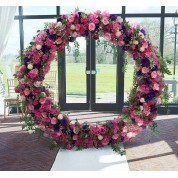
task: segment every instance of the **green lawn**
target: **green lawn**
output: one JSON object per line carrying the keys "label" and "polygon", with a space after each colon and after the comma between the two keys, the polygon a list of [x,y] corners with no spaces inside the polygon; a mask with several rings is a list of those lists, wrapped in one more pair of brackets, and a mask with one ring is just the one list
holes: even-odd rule
{"label": "green lawn", "polygon": [[[66,76],[66,85],[67,93],[85,93],[86,91],[86,76],[85,71],[86,65],[83,63],[67,63],[66,68],[67,73]],[[116,65],[112,64],[97,64],[96,68],[98,72],[96,76],[96,89],[97,93],[112,93],[116,91]],[[125,74],[125,80],[124,84],[125,86],[124,88],[125,92],[128,92],[132,86],[133,74],[133,65],[127,65],[127,70]],[[14,63],[7,65],[1,63],[0,68],[4,75],[4,81],[6,89],[7,89],[7,78],[11,78],[13,76],[8,71],[12,70],[15,65]],[[51,66],[51,71],[57,70],[57,63],[53,62]],[[170,70],[172,71],[173,67],[169,65]],[[178,70],[176,70],[176,74],[178,77]],[[171,76],[166,76],[166,78],[171,78]]]}

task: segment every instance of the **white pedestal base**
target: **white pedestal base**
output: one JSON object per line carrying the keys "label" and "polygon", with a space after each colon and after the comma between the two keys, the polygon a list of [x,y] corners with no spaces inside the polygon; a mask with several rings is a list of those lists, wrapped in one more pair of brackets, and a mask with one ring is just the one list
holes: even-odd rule
{"label": "white pedestal base", "polygon": [[63,150],[58,152],[58,153],[51,169],[51,171],[129,171],[128,162],[127,164],[126,156],[121,156],[113,151],[110,146],[105,148],[99,149],[93,149],[95,148],[89,149],[85,149],[81,151],[67,150]]}

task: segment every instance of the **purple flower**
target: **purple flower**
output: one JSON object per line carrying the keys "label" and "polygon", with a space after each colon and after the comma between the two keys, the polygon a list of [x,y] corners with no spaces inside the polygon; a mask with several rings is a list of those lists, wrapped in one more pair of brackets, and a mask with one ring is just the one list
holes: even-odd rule
{"label": "purple flower", "polygon": [[35,66],[38,70],[42,69],[42,65],[40,64],[36,64]]}
{"label": "purple flower", "polygon": [[124,46],[121,48],[125,51],[127,51],[129,47],[128,46]]}
{"label": "purple flower", "polygon": [[151,82],[147,77],[144,82],[147,86],[150,86]]}
{"label": "purple flower", "polygon": [[55,35],[49,35],[49,39],[53,41],[55,41],[56,38]]}
{"label": "purple flower", "polygon": [[131,38],[130,36],[126,36],[124,39],[125,42],[128,43],[130,43],[128,42],[132,39]]}
{"label": "purple flower", "polygon": [[41,49],[43,53],[44,51],[44,53],[47,52],[49,50],[47,45],[43,45]]}
{"label": "purple flower", "polygon": [[26,57],[23,59],[24,63],[27,63],[29,60],[30,59]]}
{"label": "purple flower", "polygon": [[146,33],[144,29],[139,30],[144,34],[145,37],[146,35]]}
{"label": "purple flower", "polygon": [[139,76],[143,75],[142,71],[140,70],[136,72],[136,75]]}
{"label": "purple flower", "polygon": [[150,63],[150,61],[146,58],[141,60],[142,67],[149,67]]}
{"label": "purple flower", "polygon": [[67,122],[66,118],[62,118],[64,119],[61,119],[61,125],[65,127],[66,125],[67,127]]}
{"label": "purple flower", "polygon": [[41,104],[39,103],[33,107],[35,108],[33,109],[38,110],[41,106]]}
{"label": "purple flower", "polygon": [[112,21],[116,20],[117,16],[118,15],[111,14],[113,15],[109,15],[111,16],[109,17]]}
{"label": "purple flower", "polygon": [[57,18],[57,22],[61,22],[62,20],[62,16],[61,15]]}
{"label": "purple flower", "polygon": [[58,132],[59,130],[59,126],[55,125],[54,124],[53,130],[54,128],[54,132]]}

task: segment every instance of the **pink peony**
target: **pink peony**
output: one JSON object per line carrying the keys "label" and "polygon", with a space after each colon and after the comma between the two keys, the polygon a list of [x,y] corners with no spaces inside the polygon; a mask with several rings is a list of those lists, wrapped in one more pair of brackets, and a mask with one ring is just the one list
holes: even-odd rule
{"label": "pink peony", "polygon": [[109,22],[108,18],[104,17],[102,20],[103,24],[105,25],[109,24]]}
{"label": "pink peony", "polygon": [[105,33],[104,36],[105,38],[110,39],[111,39],[111,34],[109,33]]}
{"label": "pink peony", "polygon": [[55,125],[57,122],[57,120],[54,116],[51,120],[51,124]]}
{"label": "pink peony", "polygon": [[28,75],[29,78],[31,79],[35,79],[38,75],[38,70],[36,69],[34,69],[30,71]]}
{"label": "pink peony", "polygon": [[24,91],[24,93],[26,96],[30,94],[30,91],[27,87]]}
{"label": "pink peony", "polygon": [[153,78],[156,78],[157,76],[157,72],[155,71],[154,70],[151,74],[152,79]]}
{"label": "pink peony", "polygon": [[119,134],[114,134],[112,137],[112,139],[116,140],[117,138],[118,140]]}
{"label": "pink peony", "polygon": [[74,22],[74,18],[75,19],[74,15],[70,15],[68,18],[69,23],[70,22]]}
{"label": "pink peony", "polygon": [[147,67],[143,67],[142,69],[142,73],[146,74],[147,72],[148,74],[149,70]]}
{"label": "pink peony", "polygon": [[153,89],[159,91],[159,86],[156,82],[153,86]]}
{"label": "pink peony", "polygon": [[35,83],[34,81],[34,86],[36,87],[40,87],[41,86],[41,82],[40,81],[36,81]]}
{"label": "pink peony", "polygon": [[90,31],[94,31],[95,29],[95,24],[94,23],[90,23],[89,25],[89,29]]}

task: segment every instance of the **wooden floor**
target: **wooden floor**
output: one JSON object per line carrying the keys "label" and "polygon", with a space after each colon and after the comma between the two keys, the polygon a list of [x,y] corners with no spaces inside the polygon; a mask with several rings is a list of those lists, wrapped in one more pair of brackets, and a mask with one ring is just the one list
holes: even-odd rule
{"label": "wooden floor", "polygon": [[[5,121],[1,115],[0,118],[0,171],[46,171],[50,170],[57,154],[58,150],[50,150],[48,146],[49,146],[49,139],[40,139],[34,134],[30,135],[24,131],[22,131],[20,121],[15,115],[11,115]],[[137,136],[135,142],[131,143],[125,143],[124,146],[126,150],[126,155],[130,170],[135,171],[139,170],[143,171],[148,170],[178,170],[178,118],[177,114],[172,116],[159,116],[157,119],[158,127],[160,134],[156,136],[152,135],[149,129],[146,129],[141,133]],[[88,121],[94,122],[99,121],[108,120],[112,119],[118,115],[117,113],[99,112],[75,112],[71,111],[69,115],[72,119],[78,118],[81,122]]]}

